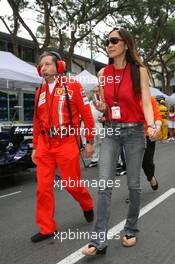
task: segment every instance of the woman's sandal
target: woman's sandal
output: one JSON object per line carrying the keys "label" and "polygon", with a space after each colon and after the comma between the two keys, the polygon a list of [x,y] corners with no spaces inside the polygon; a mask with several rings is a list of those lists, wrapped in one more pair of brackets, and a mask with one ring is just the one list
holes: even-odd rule
{"label": "woman's sandal", "polygon": [[101,250],[97,249],[96,247],[92,245],[88,245],[88,247],[87,247],[82,250],[82,254],[84,254],[86,256],[91,256],[102,255],[106,254],[107,246]]}
{"label": "woman's sandal", "polygon": [[123,238],[122,242],[123,246],[127,247],[131,247],[135,245],[137,241],[135,236],[131,235],[125,235]]}

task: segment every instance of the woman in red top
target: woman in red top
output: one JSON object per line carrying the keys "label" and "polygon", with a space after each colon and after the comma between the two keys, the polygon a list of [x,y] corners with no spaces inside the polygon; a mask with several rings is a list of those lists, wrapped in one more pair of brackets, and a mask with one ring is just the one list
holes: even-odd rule
{"label": "woman in red top", "polygon": [[[106,133],[102,143],[100,157],[100,180],[104,180],[106,184],[104,189],[99,189],[97,215],[97,219],[92,232],[96,234],[95,239],[92,239],[87,247],[83,249],[83,254],[90,256],[106,253],[107,244],[107,232],[110,213],[111,194],[112,194],[111,180],[114,182],[116,164],[122,147],[124,148],[126,154],[127,174],[127,180],[129,192],[129,197],[130,201],[126,223],[124,228],[125,232],[122,242],[124,246],[132,246],[136,244],[136,235],[138,231],[137,223],[140,207],[140,195],[141,191],[140,182],[140,173],[142,165],[142,161],[145,148],[144,126],[143,123],[145,118],[148,125],[147,133],[150,139],[154,139],[156,132],[152,107],[150,99],[149,78],[147,70],[140,58],[136,50],[135,43],[130,33],[123,28],[119,29],[114,28],[109,34],[106,45],[109,58],[109,65],[101,70],[99,76],[101,87],[101,100],[96,102],[97,109],[105,113],[106,121],[105,123]],[[142,99],[142,107],[140,102]],[[100,234],[104,234],[103,238]]]}

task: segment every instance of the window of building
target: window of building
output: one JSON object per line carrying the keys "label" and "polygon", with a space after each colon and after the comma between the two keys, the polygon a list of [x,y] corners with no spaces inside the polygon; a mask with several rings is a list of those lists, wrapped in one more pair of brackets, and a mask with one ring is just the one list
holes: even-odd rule
{"label": "window of building", "polygon": [[13,53],[13,47],[12,43],[8,42],[7,47],[8,47],[8,51]]}
{"label": "window of building", "polygon": [[14,106],[18,105],[18,99],[16,94],[9,94],[1,92],[0,93],[0,121],[15,121],[19,120],[19,112]]}
{"label": "window of building", "polygon": [[0,41],[0,50],[3,51],[7,51],[7,42],[5,41]]}
{"label": "window of building", "polygon": [[28,94],[24,93],[24,121],[33,121],[34,107],[34,99],[35,95],[33,94]]}
{"label": "window of building", "polygon": [[23,51],[22,54],[23,52],[22,59],[29,62],[33,62],[34,64],[35,60],[35,54],[34,49],[28,47],[24,47],[23,45],[22,49],[23,47]]}

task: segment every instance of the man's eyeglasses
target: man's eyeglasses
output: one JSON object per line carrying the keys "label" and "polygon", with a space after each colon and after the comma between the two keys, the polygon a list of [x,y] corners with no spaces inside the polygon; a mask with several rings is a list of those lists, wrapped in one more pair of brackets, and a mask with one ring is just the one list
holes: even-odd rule
{"label": "man's eyeglasses", "polygon": [[114,44],[114,45],[118,43],[120,41],[125,41],[123,39],[116,37],[112,37],[106,40],[106,46],[109,46],[109,43]]}

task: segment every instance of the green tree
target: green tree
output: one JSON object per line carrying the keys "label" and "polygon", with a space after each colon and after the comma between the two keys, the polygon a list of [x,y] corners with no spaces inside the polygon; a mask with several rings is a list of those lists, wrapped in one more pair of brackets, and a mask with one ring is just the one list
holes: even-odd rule
{"label": "green tree", "polygon": [[[20,24],[19,21],[18,16],[17,16],[15,11],[13,11],[13,15],[12,17],[5,15],[6,16],[1,16],[0,18],[3,23],[8,31],[11,37],[12,42],[13,52],[16,56],[19,56],[19,52],[17,44],[16,37],[20,28]],[[16,0],[16,9],[19,13],[20,12],[25,9],[28,5],[28,1],[18,0]]]}
{"label": "green tree", "polygon": [[[38,53],[39,53],[46,49],[50,42],[50,20],[49,22],[50,16],[49,16],[51,9],[51,1],[44,0],[40,1],[36,1],[36,5],[35,8],[37,8],[37,6],[39,3],[41,8],[42,6],[40,13],[44,18],[45,24],[44,29],[45,33],[45,37],[44,41],[41,46],[37,39],[37,38],[33,32],[32,31],[29,24],[23,19],[21,13],[22,13],[20,9],[18,9],[17,5],[17,1],[11,0],[7,0],[13,11],[14,16],[17,18],[21,26],[28,32],[36,46]],[[25,5],[26,3],[28,8],[32,9],[32,5],[30,4],[29,6],[29,2],[24,0],[23,2]],[[41,12],[42,10],[42,14]]]}
{"label": "green tree", "polygon": [[[51,28],[51,42],[52,46],[56,46],[62,55],[66,50],[68,55],[67,58],[67,65],[69,72],[71,69],[71,63],[75,47],[85,41],[85,40],[90,34],[93,29],[97,25],[108,15],[120,10],[121,9],[126,8],[125,1],[121,1],[120,5],[113,4],[119,1],[99,0],[89,0],[85,1],[77,0],[69,1],[71,0],[59,1],[54,1],[54,6],[50,14]],[[41,34],[41,28],[40,31]]]}
{"label": "green tree", "polygon": [[155,65],[151,65],[151,70],[152,72],[158,80],[160,80],[162,84],[162,92],[166,93],[167,94],[172,94],[173,92],[173,87],[171,87],[170,82],[171,84],[171,80],[175,75],[175,51],[171,51],[170,49],[166,52],[167,53],[163,55],[161,54],[162,53],[158,54],[158,58]]}
{"label": "green tree", "polygon": [[28,9],[33,10],[37,13],[38,28],[37,33],[32,32],[29,24],[23,19],[22,14],[18,8],[17,9],[16,1],[12,0],[8,0],[14,14],[17,18],[21,27],[25,28],[31,37],[35,44],[39,54],[49,46],[53,46],[57,47],[61,54],[66,50],[68,54],[67,61],[68,70],[71,70],[71,62],[75,47],[79,43],[85,39],[90,33],[93,28],[108,15],[127,7],[125,0],[121,0],[119,5],[118,3],[120,1],[101,0],[89,0],[85,1],[77,0],[67,0],[63,1],[59,0],[39,0],[31,1],[28,5]]}
{"label": "green tree", "polygon": [[[175,0],[142,0],[138,1],[134,0],[126,0],[125,3],[129,2],[128,3],[127,8],[120,10],[120,12],[115,12],[111,15],[106,17],[106,21],[105,22],[107,26],[111,26],[108,32],[115,26],[118,25],[128,29],[132,32],[135,37],[139,53],[148,67],[151,71],[156,68],[151,66],[155,64],[159,65],[161,60],[161,65],[162,71],[166,73],[162,75],[162,86],[164,91],[170,90],[169,81],[169,77],[164,76],[170,76],[170,74],[167,75],[167,69],[172,68],[170,64],[174,65],[173,64],[173,60],[166,59],[166,54],[171,53],[171,50],[175,44],[175,36],[174,32],[175,28]],[[96,39],[95,48],[96,46],[96,51],[101,51],[106,54],[106,48],[104,44],[105,34],[102,34],[100,39],[96,33],[92,39]],[[166,81],[163,77],[168,78]]]}

